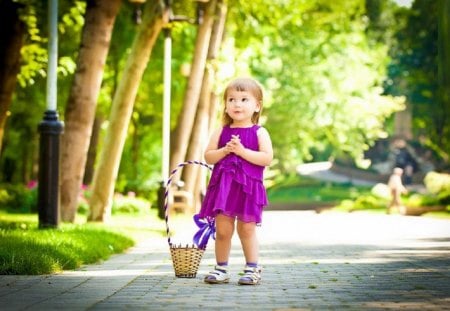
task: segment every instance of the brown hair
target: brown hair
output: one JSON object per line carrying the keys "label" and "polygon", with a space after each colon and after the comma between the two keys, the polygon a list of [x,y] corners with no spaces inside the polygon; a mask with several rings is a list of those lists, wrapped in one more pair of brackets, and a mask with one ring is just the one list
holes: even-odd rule
{"label": "brown hair", "polygon": [[233,121],[225,111],[226,107],[226,102],[229,91],[233,90],[240,92],[250,92],[256,99],[260,104],[260,108],[258,112],[255,111],[252,117],[252,123],[256,125],[259,121],[259,118],[261,114],[262,109],[263,97],[263,90],[260,84],[256,80],[249,78],[237,78],[229,83],[225,89],[223,97],[224,102],[224,106],[223,115],[222,121],[224,125],[230,125]]}

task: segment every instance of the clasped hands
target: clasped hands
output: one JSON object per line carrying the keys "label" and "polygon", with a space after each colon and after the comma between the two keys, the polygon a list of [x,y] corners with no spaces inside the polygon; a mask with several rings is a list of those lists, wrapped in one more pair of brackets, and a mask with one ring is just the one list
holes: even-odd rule
{"label": "clasped hands", "polygon": [[243,155],[245,151],[245,147],[241,143],[239,135],[232,135],[232,137],[230,141],[223,147],[226,154],[233,153],[237,155],[242,156]]}

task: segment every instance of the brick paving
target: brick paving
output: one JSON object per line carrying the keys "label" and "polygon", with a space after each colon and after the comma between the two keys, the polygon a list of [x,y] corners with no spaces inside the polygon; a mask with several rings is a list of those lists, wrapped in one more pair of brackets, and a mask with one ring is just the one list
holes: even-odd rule
{"label": "brick paving", "polygon": [[214,265],[214,246],[211,242],[202,260],[196,279],[175,278],[166,238],[143,242],[129,250],[126,254],[116,255],[101,264],[84,266],[78,270],[43,276],[0,276],[0,310],[246,310],[450,310],[450,221],[420,217],[358,213],[344,214],[328,212],[320,214],[302,211],[267,211],[264,215],[263,226],[258,229],[261,246],[261,263],[263,267],[263,280],[259,286],[237,286],[238,274],[243,267],[243,257],[238,240],[234,238],[230,264],[232,279],[229,284],[212,285],[202,282],[202,278]]}

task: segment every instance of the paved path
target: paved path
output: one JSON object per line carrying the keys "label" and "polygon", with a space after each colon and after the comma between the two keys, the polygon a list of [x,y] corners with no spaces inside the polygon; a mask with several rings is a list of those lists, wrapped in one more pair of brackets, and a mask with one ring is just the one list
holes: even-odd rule
{"label": "paved path", "polygon": [[209,246],[201,263],[197,278],[185,279],[175,277],[167,245],[164,238],[141,244],[133,248],[126,254],[114,256],[103,264],[86,266],[78,270],[45,276],[0,276],[0,310],[242,310],[450,310],[450,221],[419,217],[357,213],[348,214],[328,213],[317,214],[303,211],[267,211],[264,215],[264,224],[259,230],[261,245],[261,263],[264,267],[262,284],[255,286],[237,286],[238,273],[242,266],[242,254],[237,239],[233,240],[232,256],[230,261],[233,278],[231,283],[224,285],[209,285],[202,282],[202,277],[213,265],[213,243]]}

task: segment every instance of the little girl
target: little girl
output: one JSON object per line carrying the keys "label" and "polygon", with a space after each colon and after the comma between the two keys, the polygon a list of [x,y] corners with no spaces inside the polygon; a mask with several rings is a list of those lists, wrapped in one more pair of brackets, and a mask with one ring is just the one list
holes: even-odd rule
{"label": "little girl", "polygon": [[244,285],[253,285],[258,284],[261,278],[261,269],[258,263],[259,248],[256,233],[256,226],[261,224],[263,208],[268,204],[267,195],[263,183],[263,173],[265,166],[269,166],[273,158],[272,142],[266,129],[258,125],[259,118],[261,113],[263,96],[262,88],[255,80],[248,78],[240,78],[229,83],[224,92],[224,102],[223,127],[215,131],[211,137],[204,154],[206,162],[215,165],[199,215],[200,218],[215,217],[216,227],[215,254],[217,263],[214,270],[205,277],[204,281],[208,283],[227,283],[230,279],[228,271],[228,263],[231,247],[231,240],[236,226],[243,250],[246,262],[243,275],[238,283]]}

